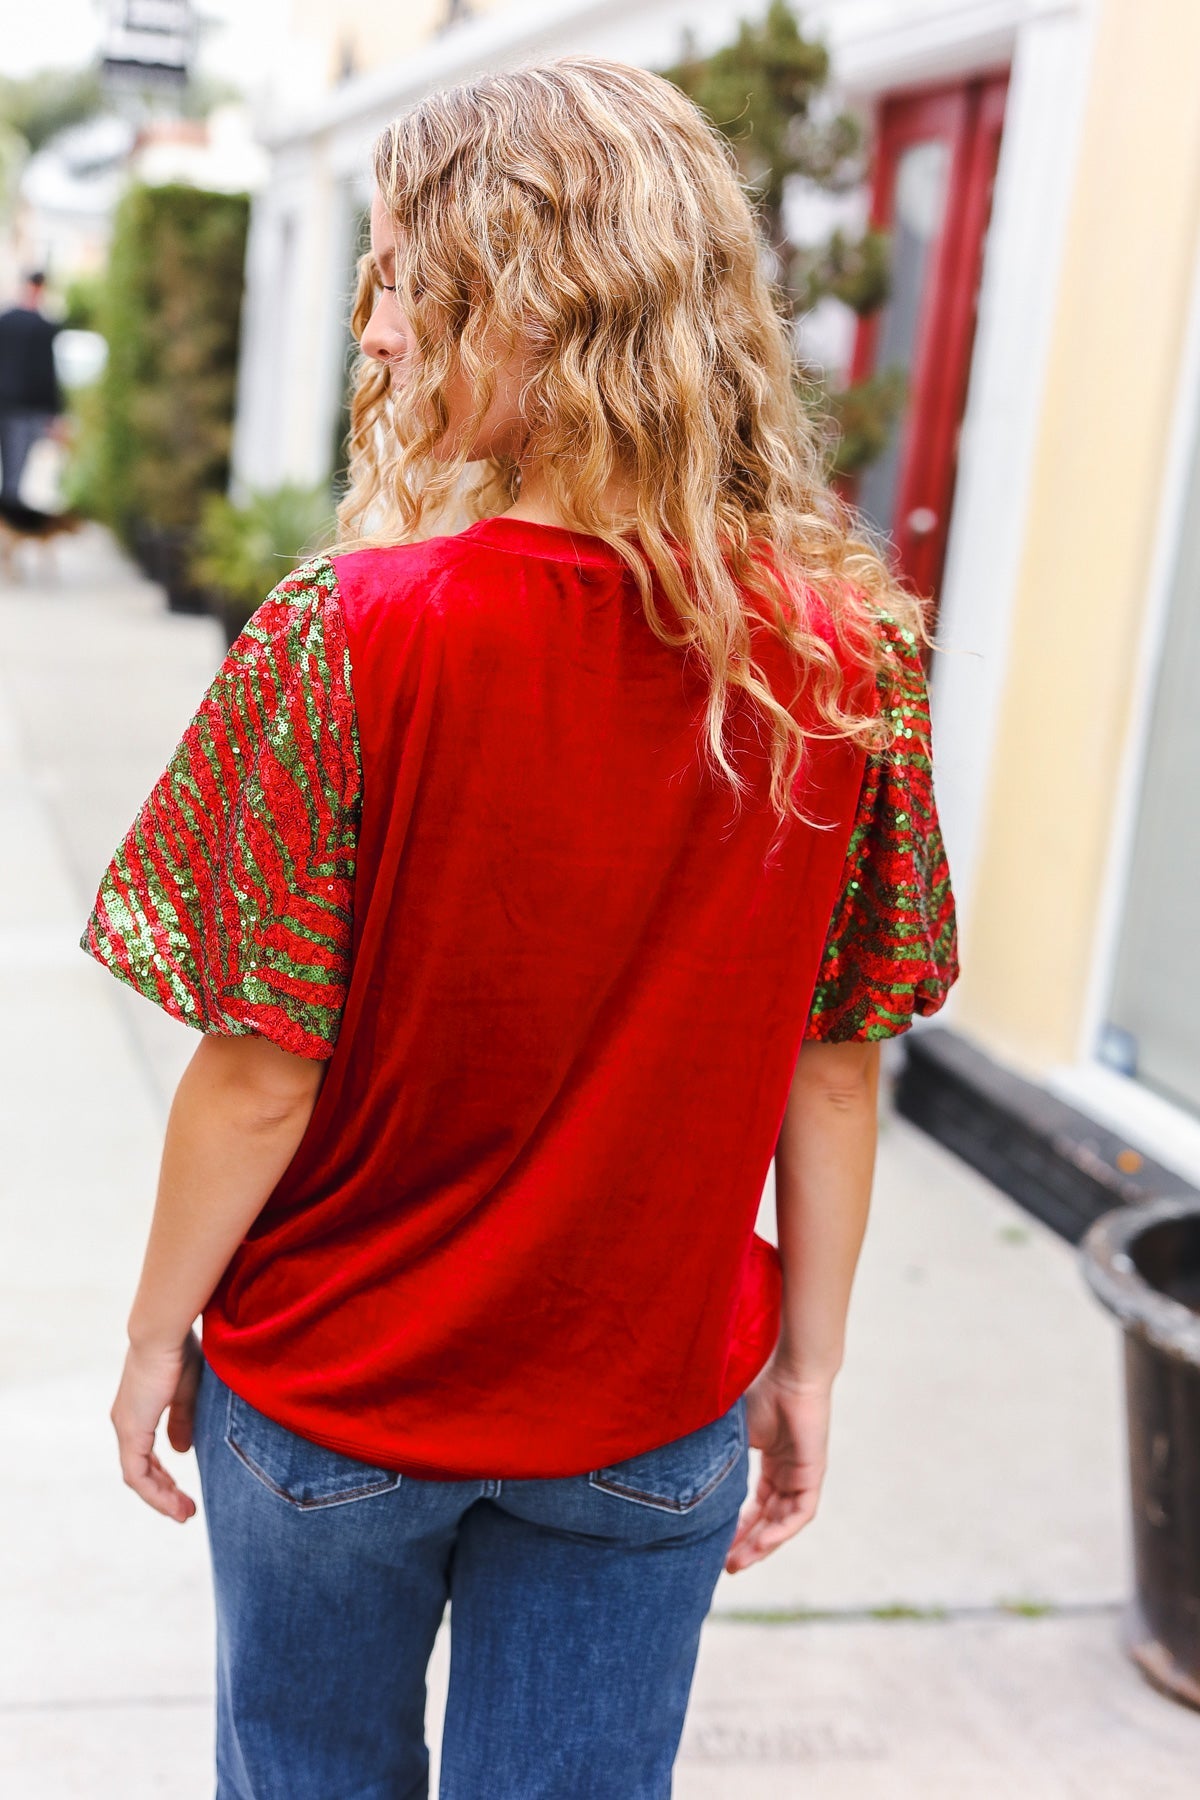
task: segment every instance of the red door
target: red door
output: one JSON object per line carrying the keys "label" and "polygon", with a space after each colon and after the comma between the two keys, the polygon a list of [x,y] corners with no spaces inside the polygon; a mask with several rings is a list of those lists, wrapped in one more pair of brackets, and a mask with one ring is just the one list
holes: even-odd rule
{"label": "red door", "polygon": [[885,305],[859,325],[852,372],[854,380],[897,366],[907,374],[907,401],[885,451],[859,478],[854,498],[866,517],[893,540],[902,576],[915,591],[936,596],[942,576],[991,197],[998,157],[1007,82],[1004,72],[885,98],[878,115],[871,222],[892,235],[891,292]]}

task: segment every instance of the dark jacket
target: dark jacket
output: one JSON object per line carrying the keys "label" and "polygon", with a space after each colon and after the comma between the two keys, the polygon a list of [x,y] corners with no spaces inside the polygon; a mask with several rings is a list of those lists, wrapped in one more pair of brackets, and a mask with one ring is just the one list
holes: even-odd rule
{"label": "dark jacket", "polygon": [[28,410],[58,415],[63,411],[63,397],[57,377],[53,350],[54,339],[62,326],[32,309],[16,305],[0,314],[0,411]]}

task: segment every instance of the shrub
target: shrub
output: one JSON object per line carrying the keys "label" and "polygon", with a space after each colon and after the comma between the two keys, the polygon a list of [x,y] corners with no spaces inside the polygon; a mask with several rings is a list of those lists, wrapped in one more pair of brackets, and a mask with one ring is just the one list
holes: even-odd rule
{"label": "shrub", "polygon": [[108,343],[108,357],[90,427],[97,440],[79,445],[84,482],[75,484],[81,506],[108,523],[127,548],[133,548],[141,530],[187,534],[196,525],[205,493],[223,492],[228,483],[249,196],[210,192],[181,184],[133,185],[125,191],[117,208],[108,266],[98,304],[98,325]]}
{"label": "shrub", "polygon": [[209,591],[210,603],[222,618],[231,640],[274,586],[300,562],[333,538],[335,523],[330,488],[324,483],[311,488],[288,483],[272,491],[253,491],[241,505],[220,494],[205,496],[189,562],[189,573],[197,585]]}

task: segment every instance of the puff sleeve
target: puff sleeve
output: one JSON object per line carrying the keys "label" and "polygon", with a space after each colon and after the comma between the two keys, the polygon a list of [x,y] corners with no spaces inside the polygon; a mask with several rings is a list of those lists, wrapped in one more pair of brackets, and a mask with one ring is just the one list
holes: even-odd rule
{"label": "puff sleeve", "polygon": [[206,1033],[265,1036],[289,1051],[324,1061],[333,1053],[349,978],[355,855],[361,804],[361,764],[345,624],[333,563],[317,554],[273,588],[232,644],[191,722],[104,872],[79,946],[116,976],[178,1019]]}
{"label": "puff sleeve", "polygon": [[868,755],[846,856],[841,890],[832,915],[804,1035],[806,1040],[863,1041],[895,1036],[910,1028],[915,1016],[936,1013],[959,974],[956,908],[934,795],[929,697],[917,636],[880,611],[880,624],[891,650],[893,675],[879,674],[881,705],[890,711],[900,730],[888,750]]}

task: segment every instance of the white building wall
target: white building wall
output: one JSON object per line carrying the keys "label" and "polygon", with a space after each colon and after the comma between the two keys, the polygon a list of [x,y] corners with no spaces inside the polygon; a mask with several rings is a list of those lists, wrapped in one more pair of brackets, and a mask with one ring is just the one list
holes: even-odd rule
{"label": "white building wall", "polygon": [[272,178],[254,198],[249,232],[230,489],[236,494],[248,488],[270,488],[287,481],[314,485],[328,474],[334,419],[340,400],[339,341],[348,306],[344,281],[344,208],[342,191],[327,166],[324,142],[286,144],[276,150]]}
{"label": "white building wall", "polygon": [[[969,909],[990,781],[1028,494],[1061,252],[1086,88],[1093,9],[1085,0],[1079,5],[1029,6],[1014,36],[1010,82],[983,274],[969,386],[959,445],[958,473],[940,604],[938,638],[948,653],[938,657],[931,696],[938,800],[960,913]],[[941,1018],[953,1025],[954,989]]]}

